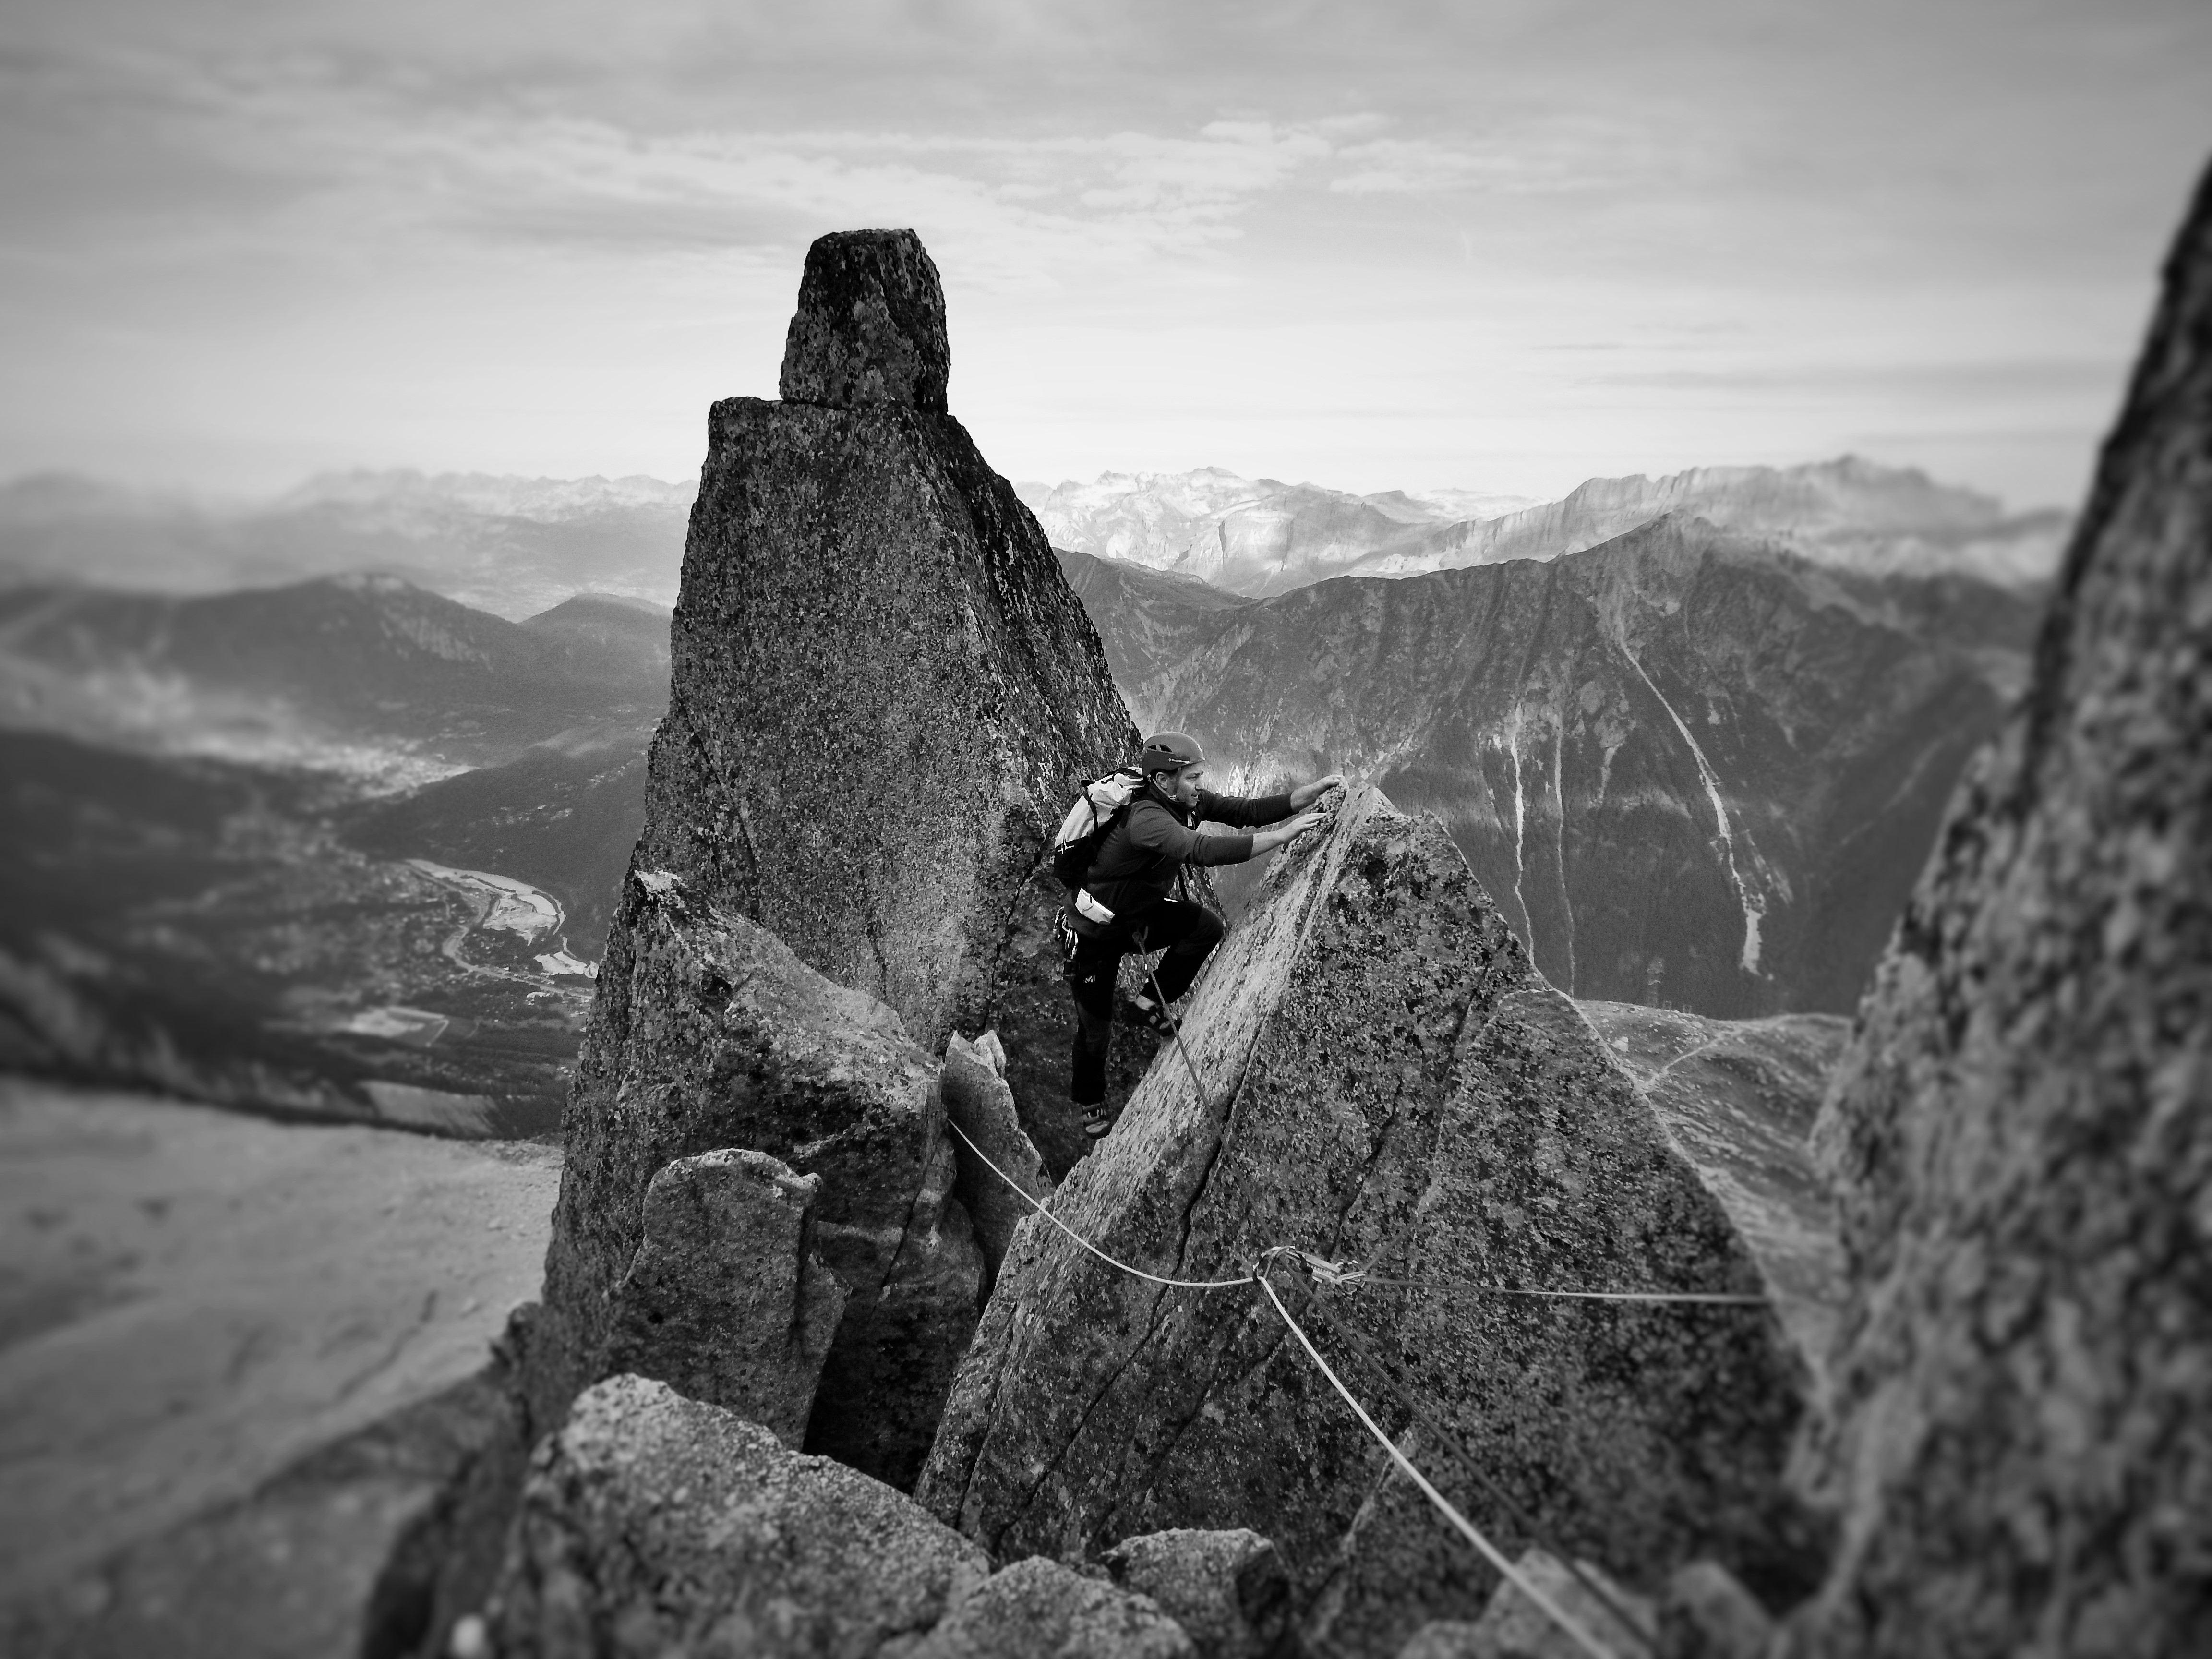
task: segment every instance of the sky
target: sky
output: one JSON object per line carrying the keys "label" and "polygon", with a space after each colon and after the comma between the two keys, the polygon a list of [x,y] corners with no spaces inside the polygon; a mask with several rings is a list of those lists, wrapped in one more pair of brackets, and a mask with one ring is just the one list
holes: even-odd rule
{"label": "sky", "polygon": [[1830,0],[1293,3],[463,3],[461,0],[13,0],[0,33],[0,478],[49,469],[218,495],[276,491],[319,470],[396,466],[562,477],[696,471],[712,399],[770,395],[807,242],[837,228],[913,226],[945,276],[953,355],[951,404],[1001,472],[1044,481],[1206,465],[1362,491],[1449,486],[1553,497],[1587,477],[1862,454],[1990,491],[2018,507],[2076,503],[2148,316],[2158,266],[2212,146],[2212,8],[2200,0]]}

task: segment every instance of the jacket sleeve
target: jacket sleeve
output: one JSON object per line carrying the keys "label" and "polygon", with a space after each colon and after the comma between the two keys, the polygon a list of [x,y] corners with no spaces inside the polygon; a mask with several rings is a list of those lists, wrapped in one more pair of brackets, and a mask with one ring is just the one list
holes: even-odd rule
{"label": "jacket sleeve", "polygon": [[1200,789],[1197,804],[1198,815],[1203,819],[1248,829],[1274,824],[1292,816],[1293,811],[1289,793],[1250,798],[1222,796]]}
{"label": "jacket sleeve", "polygon": [[1133,810],[1127,825],[1132,843],[1146,854],[1174,862],[1207,866],[1244,862],[1253,857],[1251,835],[1203,836],[1179,823],[1165,808],[1146,800]]}

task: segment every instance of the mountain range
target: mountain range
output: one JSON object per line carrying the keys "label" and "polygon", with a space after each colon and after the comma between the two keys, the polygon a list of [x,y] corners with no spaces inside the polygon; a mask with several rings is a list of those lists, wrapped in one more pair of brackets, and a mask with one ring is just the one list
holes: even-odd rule
{"label": "mountain range", "polygon": [[27,586],[0,593],[0,1065],[139,1082],[228,1103],[468,1133],[550,1132],[557,1117],[618,878],[643,821],[644,748],[667,699],[667,615],[631,599],[580,594],[516,623],[380,574],[191,597]]}
{"label": "mountain range", "polygon": [[1342,578],[1255,601],[1224,595],[1176,575],[1063,550],[1062,562],[1101,633],[1115,676],[1140,726],[1199,733],[1231,789],[1339,771],[1376,783],[1405,810],[1435,812],[1556,986],[1577,996],[1671,1006],[1723,1018],[1851,1009],[1919,870],[1957,776],[2024,684],[2038,598],[1966,575],[1860,574],[1694,517],[1668,514],[1596,547],[1543,562],[1523,559],[1393,580]]}
{"label": "mountain range", "polygon": [[1849,457],[1789,468],[1711,466],[1659,477],[1591,478],[1557,502],[1455,491],[1353,495],[1311,485],[1241,478],[1216,468],[1181,474],[1105,474],[1094,483],[1017,486],[1056,546],[1198,578],[1232,593],[1267,597],[1339,575],[1402,576],[1518,559],[1546,559],[1595,546],[1667,513],[1696,515],[1722,528],[1758,535],[1813,561],[1863,574],[1967,575],[2009,586],[2037,582],[2052,572],[2069,520],[2056,510],[2010,515],[1995,498],[1931,481],[1923,473]]}
{"label": "mountain range", "polygon": [[[225,513],[47,479],[0,490],[0,836],[13,896],[0,925],[0,1060],[316,1112],[550,1125],[619,881],[644,816],[645,750],[668,697],[669,612],[638,593],[578,590],[663,536],[672,563],[690,490],[647,480],[542,481],[362,473],[322,480],[268,507]],[[1556,981],[1578,995],[1673,1004],[1710,1014],[1850,1008],[1932,835],[1940,803],[2022,675],[2036,590],[1966,556],[1999,515],[1978,496],[1841,463],[1779,472],[1592,483],[1564,502],[1471,520],[1497,499],[1284,492],[1276,522],[1487,541],[1491,562],[1402,576],[1318,580],[1259,599],[1148,563],[1060,551],[1138,721],[1200,731],[1233,781],[1340,769],[1373,778],[1407,809],[1436,811]],[[1676,512],[1574,552],[1559,546],[1640,508],[1652,488],[1797,528],[1787,538]],[[1231,522],[1243,481],[1211,471],[1176,498]],[[266,578],[382,550],[379,571]],[[1108,480],[1136,523],[1156,497]],[[1950,550],[1935,573],[1901,556],[1906,545]],[[503,615],[453,596],[496,589]]]}

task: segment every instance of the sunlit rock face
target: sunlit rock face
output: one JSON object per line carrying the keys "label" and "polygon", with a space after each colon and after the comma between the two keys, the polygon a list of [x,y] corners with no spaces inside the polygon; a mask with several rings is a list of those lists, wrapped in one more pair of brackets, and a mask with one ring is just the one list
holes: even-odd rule
{"label": "sunlit rock face", "polygon": [[1905,902],[1965,759],[1995,731],[2024,677],[2034,607],[2017,594],[1984,584],[1850,576],[1698,520],[1666,518],[1587,552],[1390,580],[1337,580],[1249,604],[1162,576],[1067,556],[1138,720],[1200,733],[1223,771],[1261,781],[1338,770],[1373,781],[1407,810],[1435,812],[1552,982],[1573,995],[1674,1006],[1731,1019],[1792,1011],[1850,1012]]}
{"label": "sunlit rock face", "polygon": [[2212,1236],[2212,179],[2205,183],[2166,266],[2165,293],[2039,642],[2034,684],[2000,744],[1963,787],[1864,1011],[1819,1133],[1842,1190],[1853,1291],[1835,1364],[1838,1424],[1822,1448],[1833,1492],[1845,1504],[1841,1563],[1800,1633],[1802,1651],[1830,1655],[2182,1654],[2212,1650],[2212,1291],[2204,1267]]}
{"label": "sunlit rock face", "polygon": [[1068,1015],[1043,923],[1059,893],[1036,880],[1042,853],[1080,783],[1130,759],[1138,740],[1090,624],[1032,518],[945,408],[945,305],[933,265],[911,232],[854,232],[823,239],[810,254],[783,368],[783,403],[740,397],[714,404],[674,623],[671,708],[653,746],[641,861],[682,875],[699,896],[761,922],[821,973],[889,1003],[918,1043],[938,1053],[951,1033],[999,1027],[1020,1091],[1031,1050],[1064,1054]]}
{"label": "sunlit rock face", "polygon": [[[1255,903],[1194,990],[1186,1027],[1193,1066],[1158,1061],[1112,1134],[1058,1188],[1054,1214],[1116,1258],[1171,1279],[1234,1278],[1278,1243],[1306,1247],[1406,1285],[1318,1291],[1278,1269],[1282,1292],[1355,1384],[1401,1429],[1407,1389],[1529,1511],[1608,1571],[1646,1580],[1697,1554],[1719,1559],[1778,1601],[1804,1593],[1820,1566],[1821,1535],[1782,1481],[1793,1431],[1814,1385],[1763,1255],[1770,1240],[1818,1229],[1806,1181],[1766,1182],[1757,1215],[1721,1172],[1749,1169],[1803,1127],[1810,1100],[1788,1102],[1779,1133],[1686,1157],[1633,1072],[1571,1000],[1546,982],[1442,830],[1357,790],[1327,836],[1278,857]],[[1170,1289],[1115,1271],[1058,1231],[1031,1223],[1015,1237],[916,1493],[933,1511],[1000,1554],[1095,1555],[1129,1535],[1174,1528],[1266,1529],[1282,1553],[1304,1638],[1328,1651],[1390,1652],[1426,1619],[1474,1617],[1492,1577],[1398,1477],[1254,1288]],[[1494,1295],[1492,1286],[1708,1292],[1753,1298],[1729,1305],[1589,1303]],[[1513,1516],[1474,1491],[1454,1462],[1448,1480],[1512,1548],[1528,1542]],[[1423,1455],[1443,1468],[1452,1455],[1423,1435]],[[1711,1138],[1731,1139],[1726,1112],[1711,1112]]]}

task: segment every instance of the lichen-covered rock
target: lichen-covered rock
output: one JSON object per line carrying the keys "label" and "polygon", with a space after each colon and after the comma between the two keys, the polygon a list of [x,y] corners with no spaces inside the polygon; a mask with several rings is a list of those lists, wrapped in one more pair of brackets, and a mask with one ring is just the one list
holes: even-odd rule
{"label": "lichen-covered rock", "polygon": [[788,329],[779,395],[788,402],[846,409],[874,404],[896,404],[941,414],[946,410],[950,358],[944,301],[938,270],[917,235],[910,230],[866,230],[825,234],[812,244],[805,259],[798,307]]}
{"label": "lichen-covered rock", "polygon": [[[1194,993],[1185,1029],[1206,1095],[1181,1065],[1156,1064],[1112,1135],[1059,1189],[1054,1213],[1119,1259],[1176,1279],[1234,1278],[1273,1245],[1296,1245],[1419,1285],[1312,1292],[1279,1271],[1283,1293],[1323,1348],[1394,1425],[1407,1423],[1398,1391],[1410,1389],[1454,1446],[1412,1430],[1423,1462],[1513,1548],[1532,1542],[1455,1462],[1462,1449],[1570,1547],[1625,1576],[1655,1578],[1692,1554],[1726,1559],[1753,1580],[1802,1590],[1817,1571],[1820,1539],[1781,1480],[1809,1376],[1782,1328],[1765,1306],[1608,1304],[1494,1295],[1484,1286],[1766,1294],[1755,1249],[1577,1007],[1544,983],[1437,825],[1405,817],[1372,790],[1354,792],[1330,834],[1281,859]],[[1019,1236],[957,1381],[918,1495],[937,1513],[1002,1554],[1094,1555],[1123,1536],[1172,1527],[1264,1528],[1283,1553],[1304,1637],[1354,1651],[1389,1652],[1426,1619],[1475,1617],[1494,1577],[1401,1479],[1254,1291],[1168,1289],[1117,1272],[1042,1224]]]}
{"label": "lichen-covered rock", "polygon": [[727,1148],[674,1160],[653,1176],[643,1203],[643,1239],[629,1272],[617,1286],[607,1367],[667,1382],[687,1397],[726,1407],[768,1427],[794,1449],[805,1437],[820,1374],[847,1302],[846,1288],[815,1255],[814,1212],[822,1177],[799,1175],[768,1153]]}
{"label": "lichen-covered rock", "polygon": [[501,1659],[582,1659],[609,1654],[866,1659],[893,1640],[923,1636],[991,1572],[987,1556],[889,1487],[830,1460],[790,1453],[767,1429],[643,1379],[622,1376],[580,1395],[566,1427],[536,1453],[489,1619]]}
{"label": "lichen-covered rock", "polygon": [[910,1659],[1194,1659],[1194,1649],[1182,1628],[1150,1600],[1040,1557],[1011,1565],[960,1601],[926,1640],[913,1650]]}
{"label": "lichen-covered rock", "polygon": [[568,1155],[547,1261],[543,1327],[532,1369],[532,1419],[550,1428],[576,1391],[607,1374],[622,1303],[617,1291],[645,1243],[647,1188],[665,1165],[722,1148],[752,1148],[821,1181],[814,1207],[813,1247],[849,1292],[820,1382],[805,1444],[899,1485],[909,1484],[927,1449],[951,1375],[973,1328],[982,1265],[965,1215],[950,1193],[956,1171],[931,1059],[908,1041],[896,1014],[870,996],[830,983],[757,925],[707,906],[672,876],[646,869],[632,872],[615,921],[564,1126]]}
{"label": "lichen-covered rock", "polygon": [[1043,921],[1060,896],[1035,878],[1042,854],[1081,782],[1131,758],[1138,741],[1092,628],[1033,518],[943,406],[943,299],[933,267],[910,232],[826,237],[811,254],[787,354],[782,404],[742,397],[715,404],[673,624],[671,704],[652,750],[641,866],[675,872],[701,896],[765,925],[817,971],[887,1002],[925,1050],[995,1024],[1011,1052],[1048,1055],[1060,1090],[1073,1019]]}
{"label": "lichen-covered rock", "polygon": [[2032,688],[2006,732],[1966,783],[1868,999],[1819,1133],[1840,1181],[1853,1294],[1833,1365],[1837,1426],[1822,1448],[1829,1488],[1845,1506],[1838,1567],[1800,1627],[1801,1650],[1839,1656],[2166,1655],[2212,1651],[2212,174],[2206,177],[2166,269],[2164,295],[2046,619]]}
{"label": "lichen-covered rock", "polygon": [[1201,1659],[1268,1659],[1291,1650],[1291,1587],[1280,1558],[1271,1541],[1249,1529],[1208,1530],[1177,1528],[1125,1540],[1107,1553],[1103,1561],[1118,1584],[1149,1597],[1183,1628]]}
{"label": "lichen-covered rock", "polygon": [[1042,1202],[1050,1198],[1054,1185],[1033,1142],[1023,1127],[1012,1092],[1002,1075],[1006,1056],[994,1032],[975,1043],[956,1034],[948,1042],[939,1085],[948,1119],[999,1172],[973,1156],[968,1145],[958,1146],[962,1172],[955,1193],[970,1217],[986,1263],[987,1285],[994,1279],[1017,1228],[1036,1213],[1022,1194]]}

